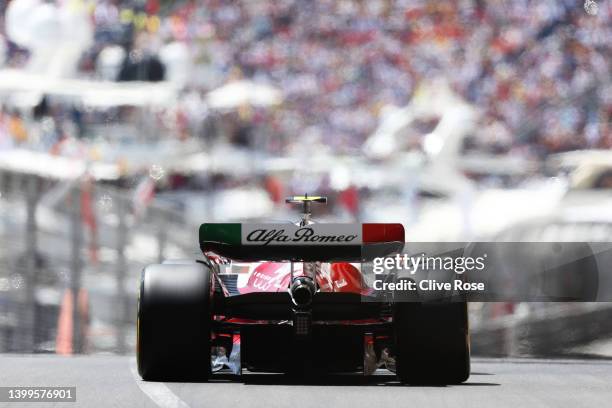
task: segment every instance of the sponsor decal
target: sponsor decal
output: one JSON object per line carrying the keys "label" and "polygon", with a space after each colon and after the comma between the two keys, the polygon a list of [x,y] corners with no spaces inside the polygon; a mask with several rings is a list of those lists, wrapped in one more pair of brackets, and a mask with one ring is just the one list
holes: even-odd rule
{"label": "sponsor decal", "polygon": [[242,232],[241,241],[243,245],[257,245],[261,246],[274,245],[361,245],[362,241],[362,236],[361,225],[347,224],[315,224],[303,227],[287,224],[249,224],[243,225]]}

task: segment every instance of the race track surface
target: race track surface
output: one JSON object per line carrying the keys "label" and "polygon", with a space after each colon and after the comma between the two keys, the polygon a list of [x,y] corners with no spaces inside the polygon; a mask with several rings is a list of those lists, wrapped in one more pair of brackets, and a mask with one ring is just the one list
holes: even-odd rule
{"label": "race track surface", "polygon": [[0,403],[0,406],[29,407],[231,407],[315,407],[320,408],[343,407],[454,407],[516,408],[521,407],[606,407],[612,405],[612,361],[600,360],[519,360],[473,359],[472,375],[464,385],[439,387],[403,386],[396,382],[394,375],[381,370],[374,376],[342,375],[316,379],[307,384],[292,381],[281,375],[247,373],[240,378],[222,375],[207,383],[151,383],[141,381],[135,370],[134,358],[117,356],[97,356],[65,357],[45,355],[24,356],[2,355],[0,359],[0,386],[76,386],[77,403]]}

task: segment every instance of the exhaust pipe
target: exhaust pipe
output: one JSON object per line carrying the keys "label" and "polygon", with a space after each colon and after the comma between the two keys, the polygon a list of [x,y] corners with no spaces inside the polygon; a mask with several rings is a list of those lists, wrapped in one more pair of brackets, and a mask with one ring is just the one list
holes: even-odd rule
{"label": "exhaust pipe", "polygon": [[293,302],[296,307],[300,308],[306,308],[311,304],[313,296],[316,291],[315,285],[313,281],[310,277],[301,276],[295,278],[292,283],[290,287],[290,295]]}

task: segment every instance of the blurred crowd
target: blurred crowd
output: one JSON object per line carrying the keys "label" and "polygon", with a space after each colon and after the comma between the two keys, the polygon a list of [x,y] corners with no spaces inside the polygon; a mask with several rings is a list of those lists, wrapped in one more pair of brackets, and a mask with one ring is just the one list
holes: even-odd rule
{"label": "blurred crowd", "polygon": [[[495,146],[496,151],[540,155],[579,148],[611,148],[612,87],[610,83],[612,24],[612,5],[601,1],[596,14],[586,12],[582,0],[460,0],[438,1],[414,0],[281,0],[271,1],[213,0],[168,2],[103,0],[93,3],[91,15],[95,25],[95,44],[81,62],[81,71],[94,70],[96,58],[105,47],[119,45],[126,48],[128,59],[159,53],[167,44],[185,44],[193,70],[184,85],[190,102],[181,103],[178,118],[191,125],[193,137],[210,128],[198,125],[205,120],[204,93],[233,79],[247,78],[280,87],[286,97],[282,104],[272,109],[239,110],[232,119],[238,144],[249,136],[249,125],[263,125],[270,140],[280,140],[277,150],[286,150],[302,139],[323,144],[337,151],[356,151],[377,126],[384,105],[407,106],[422,82],[443,76],[456,92],[483,112],[477,139]],[[23,132],[13,118],[7,122],[19,138]],[[23,54],[7,48],[11,57],[23,60]]]}

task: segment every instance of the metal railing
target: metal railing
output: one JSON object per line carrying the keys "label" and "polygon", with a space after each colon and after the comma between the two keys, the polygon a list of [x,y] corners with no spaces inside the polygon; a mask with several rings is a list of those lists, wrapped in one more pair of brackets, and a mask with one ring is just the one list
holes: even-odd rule
{"label": "metal railing", "polygon": [[130,191],[83,181],[53,181],[36,176],[0,171],[0,352],[44,352],[75,353],[110,351],[124,354],[134,348],[137,289],[141,270],[146,264],[159,262],[168,257],[193,257],[197,251],[197,226],[188,224],[180,212],[153,201],[143,210],[134,212],[134,200]]}

